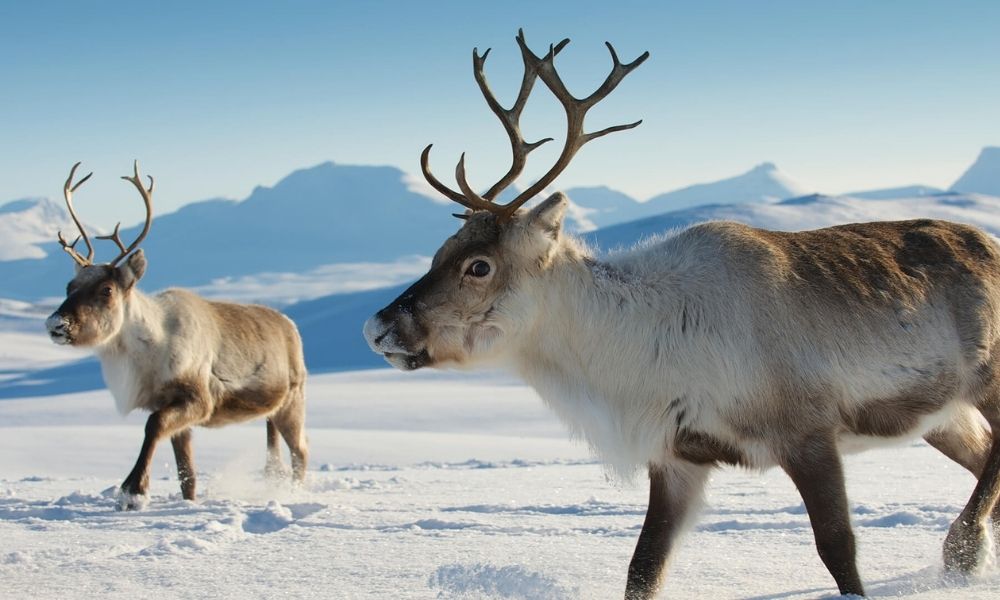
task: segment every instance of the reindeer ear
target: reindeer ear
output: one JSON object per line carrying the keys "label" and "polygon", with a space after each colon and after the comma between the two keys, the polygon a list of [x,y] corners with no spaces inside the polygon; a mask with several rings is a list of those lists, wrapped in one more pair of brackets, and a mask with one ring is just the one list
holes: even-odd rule
{"label": "reindeer ear", "polygon": [[146,269],[147,263],[143,250],[140,248],[128,257],[125,263],[118,267],[119,276],[123,286],[127,290],[132,288],[139,280],[143,276]]}
{"label": "reindeer ear", "polygon": [[568,207],[568,198],[561,192],[557,192],[538,205],[531,209],[525,218],[525,222],[532,227],[538,228],[553,239],[557,239],[561,230],[564,217]]}

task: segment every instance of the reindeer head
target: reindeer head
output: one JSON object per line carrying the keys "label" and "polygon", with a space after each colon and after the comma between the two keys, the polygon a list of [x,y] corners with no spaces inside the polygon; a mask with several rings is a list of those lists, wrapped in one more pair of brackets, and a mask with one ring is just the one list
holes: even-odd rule
{"label": "reindeer head", "polygon": [[[524,63],[524,74],[519,94],[510,110],[498,104],[482,71],[489,49],[481,56],[473,49],[473,74],[491,110],[499,118],[510,140],[513,158],[510,170],[481,196],[466,181],[463,153],[455,170],[460,193],[442,184],[429,170],[430,145],[421,154],[421,167],[426,180],[438,191],[469,210],[459,216],[466,224],[437,251],[429,272],[384,309],[365,322],[364,333],[371,348],[398,369],[411,370],[426,366],[467,366],[499,357],[509,350],[519,330],[531,327],[537,303],[529,301],[533,286],[557,260],[560,248],[576,248],[562,236],[562,222],[568,201],[560,192],[530,210],[521,208],[560,175],[583,144],[610,133],[636,127],[641,121],[586,133],[583,122],[588,110],[612,92],[624,77],[649,57],[648,51],[629,64],[621,64],[613,47],[607,43],[613,62],[611,73],[597,90],[582,100],[572,96],[555,69],[554,58],[570,40],[566,39],[551,47],[545,57],[538,57],[527,47],[521,30],[516,38]],[[521,174],[529,153],[552,138],[527,143],[520,132],[519,119],[536,78],[540,78],[562,104],[567,116],[567,138],[555,166],[508,204],[499,205],[493,200]]]}
{"label": "reindeer head", "polygon": [[[120,222],[110,236],[97,236],[97,239],[112,240],[121,252],[109,263],[93,264],[94,248],[72,205],[72,193],[92,176],[92,172],[74,185],[72,181],[80,162],[73,166],[64,186],[64,195],[70,214],[81,235],[70,245],[59,232],[58,239],[62,247],[75,261],[75,277],[67,284],[67,298],[46,321],[46,326],[54,343],[88,347],[102,345],[118,333],[124,321],[126,303],[135,285],[145,272],[146,260],[141,249],[136,249],[149,232],[152,218],[153,177],[149,177],[150,183],[148,189],[143,186],[136,161],[133,176],[121,177],[133,183],[143,198],[146,209],[145,227],[135,241],[126,248],[119,236]],[[82,238],[88,250],[86,258],[75,250],[75,246]]]}

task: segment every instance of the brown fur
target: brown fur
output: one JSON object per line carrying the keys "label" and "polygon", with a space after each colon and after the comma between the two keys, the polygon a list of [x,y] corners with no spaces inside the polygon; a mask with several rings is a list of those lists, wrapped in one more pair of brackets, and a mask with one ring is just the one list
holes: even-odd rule
{"label": "brown fur", "polygon": [[748,459],[735,447],[706,434],[684,429],[680,429],[674,439],[673,444],[673,451],[680,459],[699,465],[714,465],[721,463],[736,466],[750,466]]}

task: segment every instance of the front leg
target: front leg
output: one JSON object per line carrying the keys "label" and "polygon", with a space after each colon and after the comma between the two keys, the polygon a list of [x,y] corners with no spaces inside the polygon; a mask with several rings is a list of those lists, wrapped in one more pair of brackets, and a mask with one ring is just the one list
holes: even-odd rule
{"label": "front leg", "polygon": [[709,471],[710,465],[697,465],[680,461],[666,465],[651,465],[649,469],[650,495],[646,517],[629,568],[625,596],[626,600],[645,600],[653,597],[659,586],[663,571],[676,540],[700,502]]}
{"label": "front leg", "polygon": [[840,593],[864,596],[863,587],[856,566],[856,556],[854,536],[851,525],[845,484],[840,457],[832,434],[818,433],[798,444],[791,446],[782,461],[782,467],[794,482],[802,497],[811,523],[818,552],[822,560],[837,583]]}
{"label": "front leg", "polygon": [[182,495],[183,499],[192,501],[195,499],[196,481],[191,441],[192,435],[192,430],[187,428],[171,437]]}
{"label": "front leg", "polygon": [[[136,464],[122,484],[118,501],[118,510],[135,510],[143,508],[148,501],[149,470],[156,445],[162,437],[171,437],[207,419],[210,414],[211,408],[207,395],[201,393],[195,385],[174,383],[164,387],[162,394],[165,400],[163,408],[152,413],[147,420],[144,439]],[[194,491],[192,478],[191,494]]]}

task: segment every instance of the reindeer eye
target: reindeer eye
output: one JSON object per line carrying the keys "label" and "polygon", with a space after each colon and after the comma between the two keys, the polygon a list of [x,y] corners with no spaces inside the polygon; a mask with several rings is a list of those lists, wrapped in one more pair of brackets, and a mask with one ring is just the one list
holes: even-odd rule
{"label": "reindeer eye", "polygon": [[487,276],[491,270],[489,263],[481,260],[476,260],[467,268],[466,274],[479,278]]}
{"label": "reindeer eye", "polygon": [[102,287],[101,294],[106,297],[110,297],[112,294],[112,288],[113,287],[107,286],[103,288]]}

